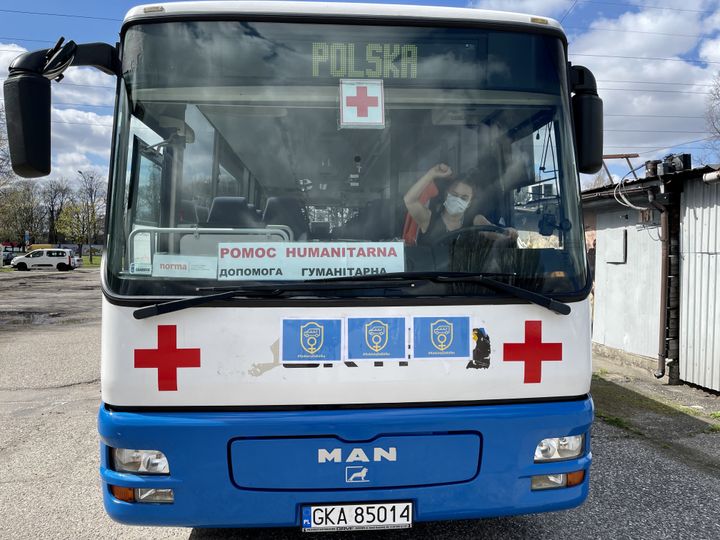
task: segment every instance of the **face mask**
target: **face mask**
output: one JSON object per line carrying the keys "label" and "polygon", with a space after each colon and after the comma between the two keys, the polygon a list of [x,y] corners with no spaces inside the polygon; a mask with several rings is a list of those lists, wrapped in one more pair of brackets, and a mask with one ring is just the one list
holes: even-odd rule
{"label": "face mask", "polygon": [[466,210],[469,205],[469,201],[464,200],[461,198],[448,193],[444,206],[448,213],[452,215],[462,214]]}

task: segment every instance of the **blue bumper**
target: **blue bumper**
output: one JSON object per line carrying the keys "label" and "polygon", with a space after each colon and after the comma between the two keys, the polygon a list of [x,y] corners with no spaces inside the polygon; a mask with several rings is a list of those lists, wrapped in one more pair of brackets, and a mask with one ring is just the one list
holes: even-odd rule
{"label": "blue bumper", "polygon": [[[565,402],[447,407],[281,412],[114,412],[102,406],[98,415],[101,440],[101,472],[105,509],[113,519],[127,524],[218,527],[300,526],[301,509],[303,505],[359,502],[414,501],[414,521],[464,519],[560,510],[578,506],[586,499],[591,458],[589,431],[594,412],[591,398]],[[159,477],[114,472],[111,468],[109,447],[160,450],[168,457],[171,475]],[[540,465],[533,462],[534,448],[543,438],[586,433],[586,452],[578,459]],[[113,498],[109,485],[136,488],[173,488],[175,500],[172,504],[126,503]],[[566,473],[585,469],[585,480],[579,486],[541,491],[530,490],[531,476]],[[368,468],[361,476],[349,474]],[[362,479],[357,483],[348,483],[348,479]]]}

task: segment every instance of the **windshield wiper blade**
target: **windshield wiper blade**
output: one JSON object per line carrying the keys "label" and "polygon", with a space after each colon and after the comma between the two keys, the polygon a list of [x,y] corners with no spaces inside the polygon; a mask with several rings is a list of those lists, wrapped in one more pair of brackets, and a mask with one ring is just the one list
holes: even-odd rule
{"label": "windshield wiper blade", "polygon": [[260,297],[277,296],[291,292],[366,289],[384,289],[414,287],[422,280],[412,279],[396,280],[390,279],[384,280],[356,281],[352,279],[333,281],[315,281],[311,280],[296,283],[264,284],[228,289],[208,288],[198,289],[198,291],[208,291],[222,290],[213,294],[189,297],[163,302],[137,309],[133,313],[134,319],[143,319],[198,306],[218,300],[227,300],[243,296],[256,296]]}
{"label": "windshield wiper blade", "polygon": [[437,283],[476,283],[501,292],[505,292],[519,298],[527,300],[535,304],[562,315],[567,315],[571,313],[571,308],[568,304],[555,300],[548,296],[526,289],[505,283],[495,279],[488,277],[488,275],[467,275],[463,276],[447,275],[439,275],[431,280]]}

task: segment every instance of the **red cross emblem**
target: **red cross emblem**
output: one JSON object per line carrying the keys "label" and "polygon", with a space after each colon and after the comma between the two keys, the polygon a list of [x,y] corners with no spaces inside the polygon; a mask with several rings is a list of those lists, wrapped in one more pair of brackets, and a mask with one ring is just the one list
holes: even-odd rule
{"label": "red cross emblem", "polygon": [[541,370],[543,361],[562,361],[562,343],[542,343],[542,321],[525,321],[525,343],[504,343],[504,361],[520,361],[525,362],[524,383],[537,383],[541,382]]}
{"label": "red cross emblem", "polygon": [[186,368],[200,367],[200,348],[178,349],[176,335],[178,328],[174,325],[158,325],[158,349],[136,349],[134,353],[134,368],[154,368],[158,370],[158,391],[177,391],[177,368]]}
{"label": "red cross emblem", "polygon": [[379,105],[379,101],[377,97],[371,96],[368,95],[368,88],[365,86],[358,86],[356,96],[348,96],[346,99],[346,103],[348,107],[357,107],[357,116],[363,118],[368,118],[368,111],[370,107],[376,107]]}

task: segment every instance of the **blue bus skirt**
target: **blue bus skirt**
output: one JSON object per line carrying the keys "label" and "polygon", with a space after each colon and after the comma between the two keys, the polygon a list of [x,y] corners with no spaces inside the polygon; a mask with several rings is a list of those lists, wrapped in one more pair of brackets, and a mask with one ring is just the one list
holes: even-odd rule
{"label": "blue bus skirt", "polygon": [[[219,412],[115,411],[103,404],[99,412],[102,487],[106,512],[115,520],[126,524],[198,527],[300,527],[303,505],[403,501],[413,501],[413,521],[467,519],[562,510],[580,505],[587,497],[591,458],[589,429],[593,418],[593,401],[587,396],[576,400],[463,406],[244,412]],[[111,448],[158,450],[167,456],[171,474],[159,476],[114,472]],[[534,449],[543,438],[585,434],[585,452],[578,458],[549,463],[534,463]],[[128,503],[114,498],[109,486],[173,489],[173,503]],[[574,472],[585,470],[585,480],[577,486],[532,491],[530,477]]]}

